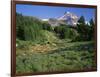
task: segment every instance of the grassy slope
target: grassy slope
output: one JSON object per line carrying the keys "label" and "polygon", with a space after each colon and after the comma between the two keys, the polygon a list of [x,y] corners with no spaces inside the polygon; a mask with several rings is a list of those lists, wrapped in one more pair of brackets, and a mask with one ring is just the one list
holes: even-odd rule
{"label": "grassy slope", "polygon": [[55,34],[52,33],[47,31],[44,31],[44,35],[46,36],[46,43],[37,44],[33,44],[29,42],[23,42],[24,46],[26,44],[24,43],[29,44],[28,47],[26,46],[22,48],[23,47],[18,47],[16,53],[17,56],[16,61],[17,61],[16,68],[17,73],[22,73],[26,72],[24,73],[33,72],[41,72],[58,71],[65,70],[67,71],[85,69],[89,69],[96,66],[94,60],[93,61],[94,56],[93,47],[93,42],[70,42],[70,40],[69,39],[63,40],[59,40],[56,36],[55,38]]}

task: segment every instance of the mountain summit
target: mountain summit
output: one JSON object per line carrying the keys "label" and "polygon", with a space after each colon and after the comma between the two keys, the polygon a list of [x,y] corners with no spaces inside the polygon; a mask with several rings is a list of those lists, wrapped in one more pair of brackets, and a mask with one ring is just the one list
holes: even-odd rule
{"label": "mountain summit", "polygon": [[75,26],[76,25],[78,20],[78,16],[77,16],[74,14],[69,12],[65,12],[63,16],[59,17],[58,20],[63,22],[69,25]]}
{"label": "mountain summit", "polygon": [[[65,12],[63,16],[56,18],[51,18],[45,21],[49,21],[47,22],[52,26],[59,26],[61,24],[65,24],[73,26],[76,26],[78,20],[78,16],[70,12]],[[44,19],[43,20],[44,22]]]}

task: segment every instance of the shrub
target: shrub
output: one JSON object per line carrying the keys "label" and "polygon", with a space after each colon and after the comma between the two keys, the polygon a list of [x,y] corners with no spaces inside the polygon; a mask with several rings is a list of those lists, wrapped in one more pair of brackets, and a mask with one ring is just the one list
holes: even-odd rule
{"label": "shrub", "polygon": [[76,30],[72,28],[65,26],[56,26],[54,29],[54,30],[57,34],[59,38],[63,39],[67,38],[68,39],[73,39],[78,35]]}

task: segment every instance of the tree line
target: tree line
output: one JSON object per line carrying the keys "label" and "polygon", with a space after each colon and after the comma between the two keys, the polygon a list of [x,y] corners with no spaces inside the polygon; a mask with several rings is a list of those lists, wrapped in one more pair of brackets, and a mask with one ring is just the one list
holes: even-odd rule
{"label": "tree line", "polygon": [[92,18],[89,22],[90,23],[85,23],[85,19],[84,16],[81,16],[79,20],[78,21],[77,26],[75,28],[71,27],[67,26],[69,25],[62,24],[59,26],[57,26],[53,28],[48,22],[44,22],[37,18],[36,17],[24,16],[22,14],[16,13],[16,33],[17,39],[22,40],[27,40],[25,41],[29,40],[33,40],[31,41],[38,40],[45,40],[45,38],[43,34],[42,30],[46,30],[52,32],[54,32],[59,39],[65,39],[69,38],[67,39],[72,39],[72,41],[88,41],[93,40],[94,34],[93,35],[94,29],[95,24]]}

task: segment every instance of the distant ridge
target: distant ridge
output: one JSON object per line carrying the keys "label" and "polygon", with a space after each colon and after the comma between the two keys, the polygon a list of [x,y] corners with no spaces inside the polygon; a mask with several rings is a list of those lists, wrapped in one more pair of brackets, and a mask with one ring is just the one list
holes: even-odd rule
{"label": "distant ridge", "polygon": [[42,21],[48,21],[48,23],[52,26],[59,26],[61,24],[65,24],[73,26],[76,26],[78,19],[79,19],[78,16],[73,13],[69,12],[65,12],[64,15],[60,16],[60,17],[55,19],[55,18],[46,19],[42,19]]}

